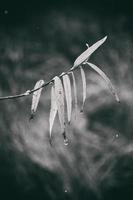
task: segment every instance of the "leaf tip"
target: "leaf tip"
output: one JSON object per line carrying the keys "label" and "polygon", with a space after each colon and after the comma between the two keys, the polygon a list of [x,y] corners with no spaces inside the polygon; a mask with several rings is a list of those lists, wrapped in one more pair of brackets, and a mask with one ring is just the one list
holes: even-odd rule
{"label": "leaf tip", "polygon": [[106,35],[102,40],[102,44],[103,43],[106,41],[107,37]]}
{"label": "leaf tip", "polygon": [[118,104],[119,102],[120,104],[120,100],[118,95],[116,91],[114,93],[115,98]]}
{"label": "leaf tip", "polygon": [[121,103],[119,98],[117,94],[116,96],[116,101],[119,103]]}

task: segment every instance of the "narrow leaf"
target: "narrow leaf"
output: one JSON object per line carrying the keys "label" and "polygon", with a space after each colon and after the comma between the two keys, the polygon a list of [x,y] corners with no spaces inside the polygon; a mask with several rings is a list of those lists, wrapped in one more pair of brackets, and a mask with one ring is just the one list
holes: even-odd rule
{"label": "narrow leaf", "polygon": [[80,66],[81,75],[83,87],[83,101],[82,105],[81,112],[83,112],[83,110],[86,98],[86,80],[85,73],[82,67]]}
{"label": "narrow leaf", "polygon": [[71,118],[72,106],[72,102],[71,89],[71,85],[69,77],[66,73],[63,77],[63,82],[65,93],[67,107],[67,111],[68,123],[70,123]]}
{"label": "narrow leaf", "polygon": [[73,71],[71,72],[72,74],[73,85],[74,93],[74,101],[75,115],[75,119],[76,119],[78,111],[77,97],[77,90],[75,77]]}
{"label": "narrow leaf", "polygon": [[[37,109],[41,94],[42,90],[42,88],[40,88],[40,89],[34,92],[33,93],[32,101],[31,110],[31,114],[30,119],[33,119],[35,113]],[[39,82],[38,80],[34,87],[34,89],[36,89],[40,87],[44,84],[44,81],[43,80],[39,80]]]}
{"label": "narrow leaf", "polygon": [[57,112],[57,107],[55,95],[54,87],[52,85],[51,90],[51,106],[49,118],[50,133],[50,142],[51,144],[51,140],[52,130],[54,122]]}
{"label": "narrow leaf", "polygon": [[84,63],[84,62],[88,62],[87,61],[93,52],[97,49],[104,43],[107,38],[107,36],[105,36],[105,37],[94,44],[92,46],[88,47],[88,49],[83,52],[75,61],[73,67],[74,68]]}
{"label": "narrow leaf", "polygon": [[62,83],[60,78],[56,76],[54,78],[55,96],[57,105],[59,119],[61,128],[62,135],[63,134],[65,133],[65,124],[64,109],[64,93]]}
{"label": "narrow leaf", "polygon": [[120,102],[119,98],[115,89],[110,80],[102,70],[95,65],[91,63],[87,62],[86,64],[87,64],[99,74],[105,81],[109,88],[111,92],[115,98],[117,102]]}

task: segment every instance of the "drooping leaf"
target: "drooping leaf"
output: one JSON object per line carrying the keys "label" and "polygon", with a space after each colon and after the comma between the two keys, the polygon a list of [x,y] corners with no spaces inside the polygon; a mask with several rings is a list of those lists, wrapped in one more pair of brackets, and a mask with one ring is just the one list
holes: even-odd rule
{"label": "drooping leaf", "polygon": [[85,73],[81,65],[80,67],[81,75],[83,87],[83,101],[82,105],[81,112],[83,112],[83,110],[86,98],[86,80]]}
{"label": "drooping leaf", "polygon": [[68,122],[69,124],[71,119],[72,105],[72,100],[71,89],[71,85],[69,77],[66,73],[63,77],[63,82],[65,94],[67,107],[67,112]]}
{"label": "drooping leaf", "polygon": [[50,133],[50,142],[51,144],[51,140],[52,130],[54,122],[57,112],[57,106],[55,94],[54,87],[53,85],[51,88],[51,106],[49,118]]}
{"label": "drooping leaf", "polygon": [[38,90],[34,92],[33,93],[32,101],[31,110],[31,114],[30,119],[34,119],[33,118],[37,109],[41,94],[42,90],[42,87],[41,89],[40,87],[44,84],[44,80],[41,80],[37,81],[37,82],[34,87],[34,90],[38,89],[36,88],[40,88],[39,90]]}
{"label": "drooping leaf", "polygon": [[75,115],[75,119],[76,119],[78,111],[77,97],[77,90],[75,77],[73,71],[71,72],[72,74],[73,85],[74,95],[74,101]]}
{"label": "drooping leaf", "polygon": [[115,89],[110,80],[106,75],[100,68],[95,65],[91,63],[87,62],[86,64],[87,64],[99,74],[105,81],[109,88],[111,92],[115,98],[117,102],[120,102],[119,98]]}
{"label": "drooping leaf", "polygon": [[65,133],[65,118],[64,113],[65,115],[64,108],[64,93],[62,83],[60,78],[56,76],[54,78],[55,96],[57,105],[59,119],[61,128],[62,135],[63,134]]}
{"label": "drooping leaf", "polygon": [[80,65],[85,62],[87,62],[87,61],[93,52],[97,49],[104,43],[107,38],[107,36],[104,37],[104,38],[98,41],[94,44],[92,46],[88,47],[88,49],[83,52],[75,61],[73,67],[74,68]]}

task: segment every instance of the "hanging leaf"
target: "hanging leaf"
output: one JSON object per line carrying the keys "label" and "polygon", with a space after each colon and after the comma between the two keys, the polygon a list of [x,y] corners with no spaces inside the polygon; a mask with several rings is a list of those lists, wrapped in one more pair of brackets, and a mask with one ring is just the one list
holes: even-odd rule
{"label": "hanging leaf", "polygon": [[43,80],[39,80],[39,82],[38,80],[34,87],[34,89],[40,88],[39,90],[38,90],[34,92],[33,93],[32,101],[31,110],[31,114],[30,119],[33,119],[36,111],[37,109],[37,108],[40,98],[42,90],[43,89],[39,87],[41,87],[44,83],[44,81]]}
{"label": "hanging leaf", "polygon": [[93,52],[97,49],[104,43],[107,38],[107,36],[105,36],[105,37],[94,44],[92,46],[88,47],[88,49],[83,52],[75,61],[73,67],[74,68],[84,63],[84,62],[88,62],[87,61]]}
{"label": "hanging leaf", "polygon": [[65,115],[64,110],[64,93],[62,83],[60,78],[56,76],[54,78],[55,96],[57,105],[59,119],[60,123],[61,129],[62,134],[65,135],[65,120],[64,113]]}
{"label": "hanging leaf", "polygon": [[63,77],[63,82],[65,93],[67,108],[67,113],[68,119],[68,123],[70,123],[71,118],[72,106],[72,102],[71,89],[71,85],[69,77],[66,73]]}
{"label": "hanging leaf", "polygon": [[83,110],[86,98],[86,80],[85,73],[82,67],[80,66],[81,75],[83,87],[83,101],[82,105],[81,112],[83,112]]}
{"label": "hanging leaf", "polygon": [[87,64],[93,69],[104,79],[108,86],[111,92],[114,96],[117,102],[120,102],[119,98],[116,91],[115,90],[115,89],[110,80],[102,70],[95,65],[91,63],[87,62],[86,64]]}
{"label": "hanging leaf", "polygon": [[50,133],[50,144],[51,142],[52,129],[54,122],[57,112],[57,107],[55,93],[53,85],[51,88],[51,106],[49,119]]}
{"label": "hanging leaf", "polygon": [[73,85],[74,93],[74,101],[75,115],[75,119],[76,119],[78,111],[77,97],[77,90],[75,77],[73,71],[71,72],[72,74]]}

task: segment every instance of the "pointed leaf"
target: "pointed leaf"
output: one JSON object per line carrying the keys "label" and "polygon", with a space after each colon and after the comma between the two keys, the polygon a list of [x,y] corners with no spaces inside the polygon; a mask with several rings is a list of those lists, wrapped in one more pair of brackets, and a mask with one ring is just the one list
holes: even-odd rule
{"label": "pointed leaf", "polygon": [[114,96],[117,102],[120,102],[119,98],[115,89],[110,80],[102,70],[95,65],[91,63],[87,62],[86,64],[87,64],[99,74],[105,81],[109,88],[111,92]]}
{"label": "pointed leaf", "polygon": [[74,101],[75,115],[75,119],[76,119],[78,111],[77,97],[77,90],[75,77],[73,71],[71,72],[72,74],[73,85],[74,93]]}
{"label": "pointed leaf", "polygon": [[88,60],[91,54],[103,44],[107,38],[107,36],[105,37],[94,44],[92,46],[88,47],[88,49],[83,52],[75,61],[73,67],[74,68],[82,64]]}
{"label": "pointed leaf", "polygon": [[[40,89],[34,92],[33,93],[32,101],[31,110],[31,114],[30,119],[32,119],[33,118],[35,113],[37,109],[38,104],[40,99],[41,91],[42,93],[42,88],[40,88]],[[34,89],[36,89],[40,87],[44,84],[44,81],[43,80],[39,80],[39,82],[38,80],[34,87]]]}
{"label": "pointed leaf", "polygon": [[72,106],[72,102],[71,89],[71,85],[70,80],[68,74],[65,74],[63,77],[63,82],[65,93],[67,107],[67,111],[68,123],[70,123],[71,118]]}
{"label": "pointed leaf", "polygon": [[62,135],[63,134],[65,133],[65,120],[64,113],[65,115],[64,110],[64,93],[62,83],[60,78],[56,76],[55,75],[54,80],[55,94],[57,106],[59,119],[61,128]]}
{"label": "pointed leaf", "polygon": [[54,87],[52,85],[51,90],[51,106],[49,118],[50,133],[50,142],[51,140],[52,130],[54,122],[57,112],[57,107],[55,95]]}
{"label": "pointed leaf", "polygon": [[82,105],[81,112],[83,112],[83,110],[86,98],[86,80],[85,73],[82,67],[80,66],[81,75],[83,87],[83,101]]}

